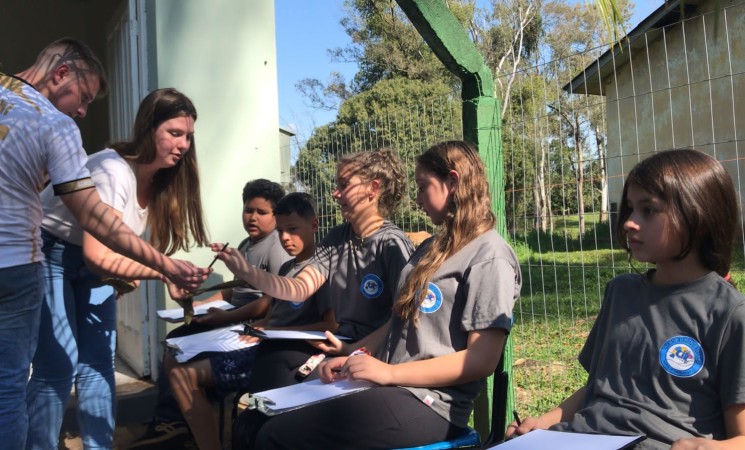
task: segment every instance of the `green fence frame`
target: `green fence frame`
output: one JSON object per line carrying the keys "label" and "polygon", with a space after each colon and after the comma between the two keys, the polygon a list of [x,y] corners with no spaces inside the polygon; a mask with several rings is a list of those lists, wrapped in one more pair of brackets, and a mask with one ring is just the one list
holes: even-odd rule
{"label": "green fence frame", "polygon": [[[507,239],[505,211],[504,172],[501,131],[501,120],[498,100],[494,94],[494,79],[491,71],[463,28],[449,10],[443,0],[397,0],[398,4],[445,67],[462,81],[462,114],[464,139],[476,145],[485,164],[490,183],[490,193],[493,211],[497,218],[497,231]],[[486,392],[480,395],[475,408],[474,425],[484,440],[489,433],[490,420],[491,388],[493,381],[490,377]],[[505,350],[505,369],[512,384],[512,340],[508,337]],[[514,398],[512,385],[509,385],[506,408],[508,413],[514,409]]]}

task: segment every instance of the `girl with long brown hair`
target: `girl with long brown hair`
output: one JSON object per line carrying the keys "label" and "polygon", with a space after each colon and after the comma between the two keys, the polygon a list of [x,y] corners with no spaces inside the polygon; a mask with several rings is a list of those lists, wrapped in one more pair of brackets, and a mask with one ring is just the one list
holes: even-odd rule
{"label": "girl with long brown hair", "polygon": [[542,415],[511,424],[506,435],[521,435],[537,429],[620,435],[640,435],[647,438],[634,448],[645,449],[743,449],[745,444],[745,365],[742,358],[745,333],[745,297],[723,278],[729,274],[740,221],[737,193],[731,178],[718,160],[694,149],[676,149],[656,153],[638,163],[627,176],[623,188],[616,232],[621,246],[636,260],[654,266],[641,273],[632,266],[633,272],[617,276],[607,284],[599,313],[578,358],[588,374],[587,382],[559,405]]}

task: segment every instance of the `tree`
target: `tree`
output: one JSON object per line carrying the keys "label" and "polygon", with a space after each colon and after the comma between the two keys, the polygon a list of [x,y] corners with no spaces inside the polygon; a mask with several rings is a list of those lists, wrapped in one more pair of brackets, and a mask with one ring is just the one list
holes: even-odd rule
{"label": "tree", "polygon": [[371,89],[352,96],[342,103],[335,122],[315,129],[312,136],[301,150],[296,167],[297,182],[315,197],[318,203],[331,204],[331,208],[319,214],[322,229],[328,229],[340,220],[330,197],[335,181],[335,163],[345,153],[388,147],[395,149],[408,168],[410,204],[402,205],[407,211],[405,229],[418,230],[430,228],[424,214],[411,207],[415,190],[413,179],[413,158],[423,151],[422,142],[433,142],[437,140],[452,139],[460,134],[460,124],[461,108],[458,96],[454,94],[449,86],[439,82],[426,82],[398,77],[378,81]]}
{"label": "tree", "polygon": [[[546,25],[544,44],[546,53],[554,63],[547,65],[546,76],[552,79],[567,80],[586,67],[587,61],[599,57],[608,38],[597,10],[585,4],[567,4],[563,2],[554,1],[545,3],[544,18]],[[587,167],[584,160],[589,154],[587,150],[587,139],[590,134],[600,132],[605,112],[601,103],[591,102],[584,96],[560,92],[559,96],[548,105],[551,112],[556,115],[562,126],[562,141],[573,150],[573,157],[569,160],[575,175],[576,208],[580,234],[585,232],[585,178]],[[606,201],[600,205],[601,218],[607,218],[607,182],[605,171],[604,136],[597,134],[595,140],[598,159],[602,160],[601,187],[605,190],[602,196]],[[631,17],[631,4],[626,0],[615,2],[625,22]]]}
{"label": "tree", "polygon": [[[340,106],[343,101],[358,93],[371,89],[377,83],[385,79],[398,78],[428,82],[444,83],[456,89],[457,81],[440,63],[414,27],[393,0],[345,0],[346,13],[340,23],[353,42],[349,46],[330,49],[328,53],[333,61],[351,62],[356,63],[359,69],[353,80],[349,83],[337,74],[333,74],[328,82],[324,83],[316,79],[302,79],[296,86],[306,97],[312,106],[328,109],[334,109]],[[472,13],[473,5],[467,1],[450,1],[449,6],[465,21]]]}
{"label": "tree", "polygon": [[495,77],[495,92],[499,93],[502,107],[500,116],[504,117],[510,107],[512,86],[518,76],[518,71],[525,66],[523,62],[538,50],[538,45],[542,28],[542,19],[541,14],[542,0],[491,0],[491,11],[485,10],[479,10],[471,23],[470,32],[476,44],[484,56],[485,60]]}
{"label": "tree", "polygon": [[[468,31],[495,75],[495,90],[501,100],[505,142],[506,184],[515,188],[507,206],[532,217],[532,226],[544,231],[553,229],[552,210],[570,208],[579,215],[580,225],[584,231],[585,191],[589,192],[595,205],[594,185],[605,186],[604,161],[603,111],[600,107],[578,108],[578,98],[553,88],[586,67],[577,59],[570,56],[580,51],[598,52],[610,33],[603,26],[602,13],[609,14],[616,23],[629,12],[628,0],[611,0],[611,9],[598,9],[586,4],[568,5],[559,1],[536,0],[491,0],[489,8],[477,8],[475,0],[446,0],[450,11]],[[314,106],[339,109],[337,122],[316,129],[301,152],[297,175],[307,183],[311,167],[327,172],[314,182],[314,196],[330,195],[333,184],[333,164],[341,148],[351,151],[387,146],[395,147],[413,168],[412,158],[427,144],[445,138],[460,136],[461,130],[431,112],[440,108],[450,116],[461,117],[458,97],[459,81],[446,71],[393,0],[347,0],[343,26],[352,39],[351,45],[329,51],[334,59],[357,62],[359,70],[350,83],[333,73],[328,83],[304,79],[298,86]],[[564,198],[559,205],[552,187],[566,182],[571,176],[575,198],[568,204]],[[558,178],[552,169],[557,163],[552,157],[559,148],[567,160],[566,173]],[[607,199],[601,193],[601,209],[606,209]],[[600,170],[600,184],[590,171]],[[529,185],[531,190],[522,192],[518,184]],[[552,60],[551,64],[535,64],[540,60]],[[439,106],[422,107],[422,101]],[[508,124],[520,124],[517,128],[507,128]],[[597,159],[590,154],[597,149]]]}

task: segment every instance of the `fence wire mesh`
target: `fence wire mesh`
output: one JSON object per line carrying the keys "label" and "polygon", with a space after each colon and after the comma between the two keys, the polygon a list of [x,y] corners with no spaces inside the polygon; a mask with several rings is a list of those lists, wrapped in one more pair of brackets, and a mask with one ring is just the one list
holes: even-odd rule
{"label": "fence wire mesh", "polygon": [[[509,104],[501,125],[504,173],[507,237],[518,253],[523,275],[522,295],[515,307],[513,376],[517,407],[526,414],[539,414],[558,404],[586,381],[586,374],[575,360],[598,312],[606,283],[617,275],[631,270],[627,255],[615,244],[615,217],[625,174],[640,160],[654,152],[676,147],[694,147],[719,159],[731,175],[742,197],[743,189],[741,152],[745,125],[745,4],[740,3],[682,21],[658,23],[633,38],[622,52],[607,46],[553,61],[534,60],[531,66],[516,73],[508,99]],[[350,152],[388,147],[396,149],[407,167],[409,184],[408,200],[392,220],[406,232],[433,232],[426,217],[413,203],[413,157],[437,141],[462,138],[460,94],[456,92],[434,98],[409,100],[398,109],[382,114],[369,113],[366,120],[341,120],[317,129],[297,155],[290,189],[310,192],[318,202],[321,236],[342,219],[331,196],[335,183],[335,164],[339,157]],[[742,242],[738,244],[732,272],[734,280],[745,286]]]}

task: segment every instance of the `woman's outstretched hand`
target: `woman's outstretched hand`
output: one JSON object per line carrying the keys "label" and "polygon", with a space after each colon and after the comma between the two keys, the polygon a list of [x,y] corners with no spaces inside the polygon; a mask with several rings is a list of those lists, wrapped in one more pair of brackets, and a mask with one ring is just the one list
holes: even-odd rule
{"label": "woman's outstretched hand", "polygon": [[208,277],[211,272],[211,269],[197,267],[187,261],[172,258],[168,258],[167,268],[161,273],[179,288],[189,291],[197,289]]}
{"label": "woman's outstretched hand", "polygon": [[191,295],[189,290],[182,289],[168,279],[164,278],[163,281],[166,284],[170,297],[177,302],[183,300]]}

